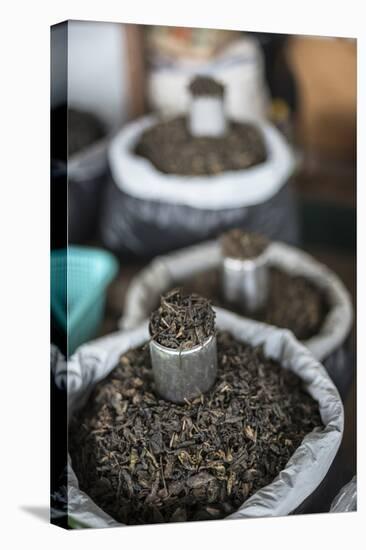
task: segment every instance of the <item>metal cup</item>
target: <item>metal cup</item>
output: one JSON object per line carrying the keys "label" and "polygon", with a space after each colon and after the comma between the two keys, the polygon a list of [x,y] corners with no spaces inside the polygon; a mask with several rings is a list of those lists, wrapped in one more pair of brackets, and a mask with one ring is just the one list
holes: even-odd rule
{"label": "metal cup", "polygon": [[243,312],[249,314],[254,313],[262,309],[265,305],[268,297],[269,284],[268,255],[266,250],[256,258],[247,259],[243,260],[224,256],[222,264],[222,289],[225,300],[229,303],[238,305]]}
{"label": "metal cup", "polygon": [[165,399],[177,403],[181,403],[194,398],[210,389],[214,383],[217,375],[217,359],[216,336],[214,333],[202,344],[194,347],[188,350],[173,349],[165,347],[153,340],[150,341],[150,352],[152,368],[157,392]]}
{"label": "metal cup", "polygon": [[227,124],[223,98],[220,96],[193,96],[191,101],[189,119],[189,127],[191,135],[197,137],[219,137],[225,134],[227,128]]}

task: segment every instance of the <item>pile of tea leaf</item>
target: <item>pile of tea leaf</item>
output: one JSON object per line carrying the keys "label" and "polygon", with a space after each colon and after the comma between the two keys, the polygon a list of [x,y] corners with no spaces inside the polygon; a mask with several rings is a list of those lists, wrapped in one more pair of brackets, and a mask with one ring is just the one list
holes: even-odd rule
{"label": "pile of tea leaf", "polygon": [[206,75],[197,75],[190,83],[188,88],[192,96],[214,96],[223,97],[224,95],[225,89],[224,85],[220,82]]}
{"label": "pile of tea leaf", "polygon": [[269,244],[269,240],[263,235],[244,231],[241,229],[235,228],[223,234],[220,240],[223,255],[231,258],[246,259],[256,258],[265,251]]}
{"label": "pile of tea leaf", "polygon": [[[299,340],[305,340],[318,334],[324,322],[329,310],[329,304],[323,291],[305,277],[292,275],[275,267],[270,267],[269,288],[269,295],[265,310],[250,315],[254,319],[274,325],[278,327],[291,330]],[[193,276],[185,281],[181,290],[186,293],[198,293],[210,300],[213,304],[242,314],[240,308],[226,303],[221,291],[221,277],[219,269],[212,269]]]}
{"label": "pile of tea leaf", "polygon": [[163,346],[174,349],[186,350],[203,343],[215,332],[215,313],[208,300],[196,294],[183,295],[180,289],[178,288],[170,291],[160,299],[160,306],[151,315],[150,323],[149,327],[152,338]]}
{"label": "pile of tea leaf", "polygon": [[135,154],[146,158],[160,171],[164,173],[191,176],[220,174],[225,171],[246,169],[261,163],[265,161],[267,156],[264,139],[260,130],[250,123],[245,123],[229,121],[227,132],[221,137],[195,137],[190,134],[185,117],[177,117],[172,119],[161,121],[144,131],[135,148]]}
{"label": "pile of tea leaf", "polygon": [[155,395],[148,349],[144,347],[132,350],[122,356],[119,364],[104,381],[97,384],[85,407],[72,421],[69,441],[72,464],[82,489],[106,512],[123,524],[139,524],[223,518],[238,509],[254,492],[270,483],[284,467],[306,434],[321,426],[317,403],[304,391],[299,378],[273,361],[265,358],[260,348],[254,348],[235,340],[229,333],[218,332],[218,378],[212,390],[190,403],[179,405],[164,401]]}

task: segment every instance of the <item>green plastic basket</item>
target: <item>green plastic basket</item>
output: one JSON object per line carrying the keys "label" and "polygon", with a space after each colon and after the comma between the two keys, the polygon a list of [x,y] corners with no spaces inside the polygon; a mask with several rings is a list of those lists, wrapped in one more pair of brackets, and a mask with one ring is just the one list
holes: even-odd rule
{"label": "green plastic basket", "polygon": [[57,323],[67,335],[67,352],[70,356],[79,345],[95,337],[102,321],[106,296],[106,289],[118,271],[118,263],[114,256],[106,251],[94,248],[78,246],[70,246],[66,249],[51,251],[51,309]]}

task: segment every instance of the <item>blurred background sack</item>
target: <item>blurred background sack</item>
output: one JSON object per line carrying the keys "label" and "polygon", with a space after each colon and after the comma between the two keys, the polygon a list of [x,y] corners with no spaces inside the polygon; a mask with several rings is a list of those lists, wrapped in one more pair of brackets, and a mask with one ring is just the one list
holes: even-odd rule
{"label": "blurred background sack", "polygon": [[151,27],[147,34],[147,47],[149,66],[147,77],[147,100],[152,109],[170,115],[187,112],[189,101],[188,85],[193,76],[198,73],[210,75],[224,84],[227,90],[226,107],[229,117],[240,120],[256,120],[266,118],[269,106],[269,93],[265,79],[263,53],[257,41],[249,36],[238,37],[236,32],[202,29],[181,29],[162,27]]}

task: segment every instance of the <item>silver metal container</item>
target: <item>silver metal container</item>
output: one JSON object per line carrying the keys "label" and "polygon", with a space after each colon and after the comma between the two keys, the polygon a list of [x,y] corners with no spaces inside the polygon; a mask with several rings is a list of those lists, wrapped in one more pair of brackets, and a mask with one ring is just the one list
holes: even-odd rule
{"label": "silver metal container", "polygon": [[152,368],[157,392],[165,399],[177,403],[182,403],[186,400],[190,400],[207,391],[211,388],[215,381],[217,374],[217,358],[216,335],[214,334],[207,339],[204,343],[187,350],[171,349],[161,345],[152,339],[150,342],[150,352]]}
{"label": "silver metal container", "polygon": [[193,96],[191,100],[189,119],[189,129],[192,136],[199,137],[219,137],[224,135],[227,129],[227,123],[225,114],[224,101],[221,96]]}
{"label": "silver metal container", "polygon": [[268,248],[261,254],[255,258],[245,260],[228,257],[223,258],[221,270],[222,272],[222,290],[225,299],[228,303],[238,305],[242,312],[250,314],[262,309],[265,305],[268,297],[269,285],[268,253]]}

